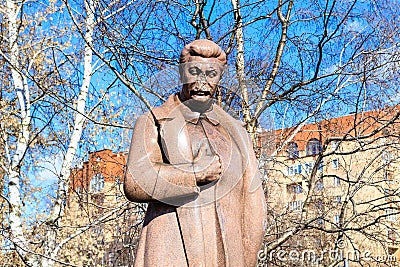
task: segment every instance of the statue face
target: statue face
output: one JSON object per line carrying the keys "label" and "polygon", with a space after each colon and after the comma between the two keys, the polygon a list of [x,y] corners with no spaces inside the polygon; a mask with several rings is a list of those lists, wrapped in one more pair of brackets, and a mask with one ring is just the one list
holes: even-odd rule
{"label": "statue face", "polygon": [[185,101],[191,99],[203,102],[207,101],[213,97],[215,93],[217,86],[222,74],[223,66],[217,59],[213,58],[204,58],[197,56],[193,56],[189,58],[189,62],[183,64],[181,68],[181,78],[183,85],[181,93],[181,98]]}

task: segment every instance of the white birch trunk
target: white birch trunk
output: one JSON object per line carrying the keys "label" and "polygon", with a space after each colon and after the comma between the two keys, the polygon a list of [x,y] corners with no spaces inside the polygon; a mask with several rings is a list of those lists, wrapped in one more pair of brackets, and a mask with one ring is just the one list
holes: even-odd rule
{"label": "white birch trunk", "polygon": [[59,220],[64,214],[67,196],[69,190],[70,180],[70,172],[73,162],[86,120],[85,115],[84,117],[92,74],[92,57],[93,53],[91,48],[93,39],[94,22],[94,5],[92,0],[85,1],[86,16],[85,23],[85,36],[84,59],[84,75],[82,84],[76,106],[76,115],[74,121],[74,126],[67,151],[65,155],[60,173],[57,198],[50,217],[49,221],[52,228],[47,232],[45,254],[48,258],[43,258],[42,266],[50,266],[54,265],[54,261],[50,259],[55,259],[60,249],[56,249],[57,245],[56,234],[56,229]]}
{"label": "white birch trunk", "polygon": [[23,232],[21,206],[22,208],[21,189],[20,185],[21,183],[20,171],[23,158],[28,148],[30,135],[29,127],[31,120],[31,116],[30,93],[26,79],[19,70],[19,62],[18,31],[17,19],[20,8],[17,3],[11,0],[7,0],[8,37],[10,54],[9,57],[14,88],[16,92],[19,101],[21,122],[17,141],[15,154],[12,156],[10,164],[8,168],[8,176],[9,180],[8,184],[9,192],[9,201],[10,205],[9,220],[11,232],[11,239],[14,244],[17,251],[26,262],[29,256],[27,252],[29,250],[27,242]]}
{"label": "white birch trunk", "polygon": [[92,51],[91,47],[94,23],[94,14],[88,6],[89,5],[94,3],[90,0],[88,4],[85,0],[85,6],[87,10],[87,17],[85,21],[86,25],[84,63],[84,76],[80,92],[77,100],[76,111],[76,115],[74,121],[74,126],[67,151],[64,158],[60,174],[59,190],[59,194],[52,212],[52,221],[57,221],[64,212],[65,205],[62,204],[69,190],[69,181],[70,171],[82,133],[84,125],[86,121],[85,115],[85,111],[92,73]]}

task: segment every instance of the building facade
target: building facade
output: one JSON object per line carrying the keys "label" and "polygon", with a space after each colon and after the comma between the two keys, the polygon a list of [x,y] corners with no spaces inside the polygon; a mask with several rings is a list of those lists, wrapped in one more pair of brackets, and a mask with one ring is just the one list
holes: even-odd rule
{"label": "building facade", "polygon": [[[293,237],[284,242],[276,251],[286,252],[286,258],[268,254],[270,266],[301,266],[318,266],[366,266],[397,266],[400,259],[399,210],[399,184],[400,178],[399,143],[399,122],[392,113],[384,110],[350,115],[305,125],[302,127],[279,130],[274,133],[278,151],[268,162],[268,176],[266,186],[268,191],[269,225],[267,243],[278,240],[294,230]],[[290,258],[289,251],[295,256]]]}
{"label": "building facade", "polygon": [[[89,153],[88,160],[72,170],[70,179],[71,183],[68,198],[66,213],[62,222],[65,234],[61,239],[65,240],[72,237],[62,252],[62,261],[82,266],[132,266],[137,238],[140,230],[141,216],[144,207],[128,203],[124,196],[122,185],[127,154],[120,152],[114,153],[109,149]],[[79,235],[73,237],[74,233]]]}

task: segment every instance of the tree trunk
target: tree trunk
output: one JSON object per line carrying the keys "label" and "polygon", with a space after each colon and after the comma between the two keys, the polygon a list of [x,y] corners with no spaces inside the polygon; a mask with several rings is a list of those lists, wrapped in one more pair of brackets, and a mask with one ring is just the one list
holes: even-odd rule
{"label": "tree trunk", "polygon": [[23,232],[21,210],[22,203],[21,196],[21,180],[20,173],[22,161],[27,149],[28,149],[30,134],[29,127],[31,120],[31,114],[30,95],[28,85],[19,68],[19,50],[17,36],[18,38],[18,28],[17,19],[20,8],[13,0],[7,0],[8,37],[10,54],[9,59],[11,67],[11,71],[14,87],[19,101],[21,122],[16,147],[16,151],[11,160],[8,171],[9,201],[10,206],[9,217],[11,233],[12,233],[11,239],[15,246],[16,250],[25,262],[29,261],[28,248],[26,239]]}
{"label": "tree trunk", "polygon": [[54,261],[52,259],[56,258],[59,251],[56,247],[57,246],[56,233],[60,218],[64,215],[66,203],[70,182],[70,172],[72,165],[82,133],[86,119],[84,115],[93,69],[92,62],[93,53],[91,48],[93,39],[94,23],[94,5],[92,0],[87,0],[85,3],[86,16],[85,23],[85,36],[84,59],[84,76],[76,107],[76,115],[74,121],[74,126],[67,151],[65,155],[60,173],[57,198],[49,220],[49,230],[46,235],[46,250],[45,255],[49,257],[50,259],[46,258],[43,259],[43,266],[50,266],[54,265]]}

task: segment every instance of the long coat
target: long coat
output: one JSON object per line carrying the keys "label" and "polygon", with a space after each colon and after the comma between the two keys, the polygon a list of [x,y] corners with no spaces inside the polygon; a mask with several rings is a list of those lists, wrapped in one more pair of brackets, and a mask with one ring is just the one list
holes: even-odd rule
{"label": "long coat", "polygon": [[[199,236],[201,225],[195,223],[199,213],[205,206],[198,204],[211,199],[197,186],[192,167],[193,156],[190,146],[190,137],[184,126],[186,122],[182,110],[182,105],[176,95],[171,95],[164,104],[139,117],[135,125],[127,165],[124,187],[127,198],[132,201],[149,203],[135,259],[135,266],[210,266],[204,260],[204,244],[199,244],[204,238]],[[257,261],[257,253],[261,246],[264,234],[265,222],[265,200],[256,158],[248,135],[241,123],[230,116],[217,105],[213,105],[212,115],[217,123],[229,134],[228,138],[234,147],[231,160],[221,159],[226,162],[223,175],[213,186],[212,206],[217,220],[223,245],[223,266],[255,266]]]}

